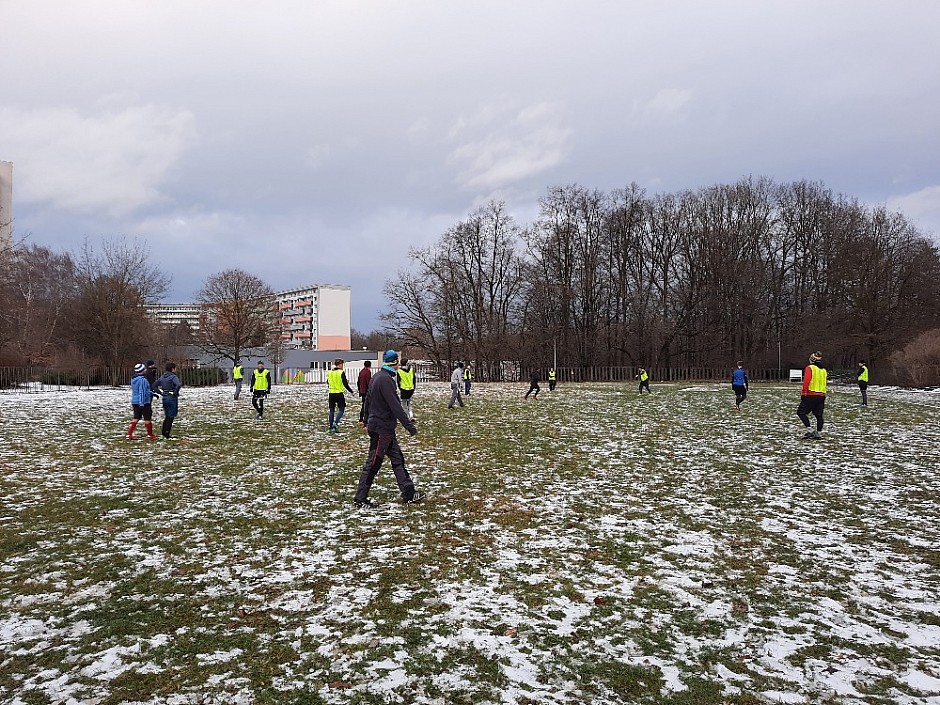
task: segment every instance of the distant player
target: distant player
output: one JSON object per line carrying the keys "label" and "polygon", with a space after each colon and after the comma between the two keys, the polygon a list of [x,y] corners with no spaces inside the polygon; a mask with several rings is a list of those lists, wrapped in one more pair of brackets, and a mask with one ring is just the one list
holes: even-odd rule
{"label": "distant player", "polygon": [[407,358],[402,358],[400,367],[398,369],[398,383],[401,403],[408,417],[414,422],[415,416],[412,405],[412,401],[416,388],[417,381],[416,374],[416,368],[411,364]]}
{"label": "distant player", "polygon": [[464,370],[462,362],[458,362],[456,367],[452,373],[451,380],[451,397],[448,405],[448,409],[452,409],[456,403],[462,408],[464,404],[461,395],[461,386],[463,382],[463,376]]}
{"label": "distant player", "polygon": [[327,373],[328,391],[329,421],[329,433],[338,433],[340,422],[345,412],[346,403],[345,392],[353,393],[343,369],[344,360],[336,357],[333,368]]}
{"label": "distant player", "polygon": [[153,433],[152,420],[152,403],[153,393],[151,385],[147,378],[147,367],[143,364],[137,364],[134,368],[133,376],[131,382],[131,398],[133,417],[127,432],[126,440],[133,440],[133,434],[138,423],[143,418],[147,434],[149,440],[156,440],[157,436]]}
{"label": "distant player", "polygon": [[241,390],[243,383],[244,374],[242,365],[239,358],[235,358],[234,362],[232,375],[235,387],[234,392],[234,400],[238,400],[240,395]]}
{"label": "distant player", "polygon": [[[800,404],[796,412],[806,430],[803,438],[810,439],[820,439],[824,424],[824,411],[827,389],[827,370],[821,366],[822,352],[813,352],[809,359],[809,364],[804,370]],[[810,412],[816,419],[816,429],[811,431],[809,417]]]}
{"label": "distant player", "polygon": [[171,431],[173,423],[178,414],[178,402],[181,383],[176,373],[177,364],[173,362],[167,362],[165,366],[165,372],[154,382],[153,391],[161,396],[164,415],[162,426],[162,437],[167,440],[171,438]]}
{"label": "distant player", "polygon": [[263,362],[259,361],[255,370],[253,371],[250,383],[250,390],[252,393],[252,405],[256,412],[256,420],[263,420],[265,398],[267,397],[271,390],[271,378],[270,371],[266,369]]}
{"label": "distant player", "polygon": [[732,374],[732,388],[735,394],[735,409],[740,411],[740,406],[746,398],[749,386],[747,373],[743,366],[742,362],[738,360],[736,368]]}
{"label": "distant player", "polygon": [[860,361],[858,365],[857,382],[861,393],[862,401],[860,405],[862,407],[867,407],[867,390],[869,378],[869,371],[865,361]]}
{"label": "distant player", "polygon": [[639,384],[638,393],[642,394],[643,390],[645,389],[647,393],[651,395],[651,392],[649,382],[649,375],[644,368],[639,368],[638,374],[634,377],[639,380]]}
{"label": "distant player", "polygon": [[533,399],[537,400],[540,389],[539,383],[540,381],[540,377],[537,370],[533,369],[530,376],[530,386],[524,397],[526,401],[528,399],[530,394],[533,394]]}

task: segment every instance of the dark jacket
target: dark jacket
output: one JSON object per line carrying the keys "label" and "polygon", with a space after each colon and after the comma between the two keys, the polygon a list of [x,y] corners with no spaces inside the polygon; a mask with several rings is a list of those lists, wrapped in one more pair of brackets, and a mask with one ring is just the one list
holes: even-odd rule
{"label": "dark jacket", "polygon": [[153,384],[153,391],[164,396],[178,396],[181,385],[179,378],[175,373],[167,371],[162,374]]}
{"label": "dark jacket", "polygon": [[364,414],[367,419],[367,427],[370,432],[377,433],[393,433],[399,420],[412,436],[417,433],[417,429],[402,407],[397,392],[397,373],[389,368],[383,367],[372,376],[364,405]]}
{"label": "dark jacket", "polygon": [[359,395],[364,397],[368,392],[370,383],[372,376],[372,369],[369,367],[363,367],[358,376],[357,383],[357,387]]}

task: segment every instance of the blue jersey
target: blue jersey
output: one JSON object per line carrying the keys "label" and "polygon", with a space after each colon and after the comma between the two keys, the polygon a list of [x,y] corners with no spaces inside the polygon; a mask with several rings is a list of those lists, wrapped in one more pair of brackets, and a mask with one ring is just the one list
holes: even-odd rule
{"label": "blue jersey", "polygon": [[152,393],[151,386],[145,375],[138,375],[132,378],[131,384],[132,398],[131,403],[135,405],[141,405],[151,404],[152,400]]}
{"label": "blue jersey", "polygon": [[747,374],[745,369],[741,368],[738,368],[733,371],[732,382],[733,386],[747,386]]}

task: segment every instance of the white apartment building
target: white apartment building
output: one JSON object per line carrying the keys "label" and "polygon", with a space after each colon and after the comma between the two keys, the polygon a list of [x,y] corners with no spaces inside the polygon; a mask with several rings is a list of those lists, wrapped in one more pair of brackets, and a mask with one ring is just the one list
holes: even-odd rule
{"label": "white apartment building", "polygon": [[[278,323],[280,327],[281,337],[287,348],[314,350],[349,350],[351,343],[351,287],[344,285],[310,285],[275,293],[275,303]],[[172,326],[185,322],[195,329],[198,325],[201,307],[196,304],[164,304],[148,307],[148,314],[163,325]]]}

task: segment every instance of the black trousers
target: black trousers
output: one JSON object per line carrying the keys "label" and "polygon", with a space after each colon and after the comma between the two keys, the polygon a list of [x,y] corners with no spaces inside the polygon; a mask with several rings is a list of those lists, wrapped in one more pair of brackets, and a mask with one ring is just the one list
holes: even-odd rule
{"label": "black trousers", "polygon": [[735,393],[736,400],[735,404],[739,406],[746,398],[747,394],[747,388],[743,385],[731,385]]}
{"label": "black trousers", "polygon": [[357,502],[367,499],[371,487],[385,457],[389,457],[402,498],[406,501],[411,500],[415,493],[414,483],[405,467],[403,454],[397,440],[395,432],[380,433],[369,431],[370,443],[369,454],[360,476],[355,498]]}
{"label": "black trousers", "polygon": [[859,381],[858,385],[860,389],[862,398],[862,405],[867,406],[867,389],[868,383],[866,382]]}
{"label": "black trousers", "polygon": [[530,382],[530,387],[526,394],[524,398],[528,398],[530,394],[534,392],[534,397],[538,398],[537,397],[540,390],[540,387],[537,382]]}
{"label": "black trousers", "polygon": [[796,412],[806,428],[810,428],[809,414],[811,413],[816,419],[816,431],[822,431],[824,423],[823,415],[825,402],[825,396],[813,395],[805,395],[801,397],[800,404]]}
{"label": "black trousers", "polygon": [[259,415],[263,416],[264,410],[264,401],[267,394],[266,390],[259,392],[253,392],[252,401],[252,405],[255,409]]}

